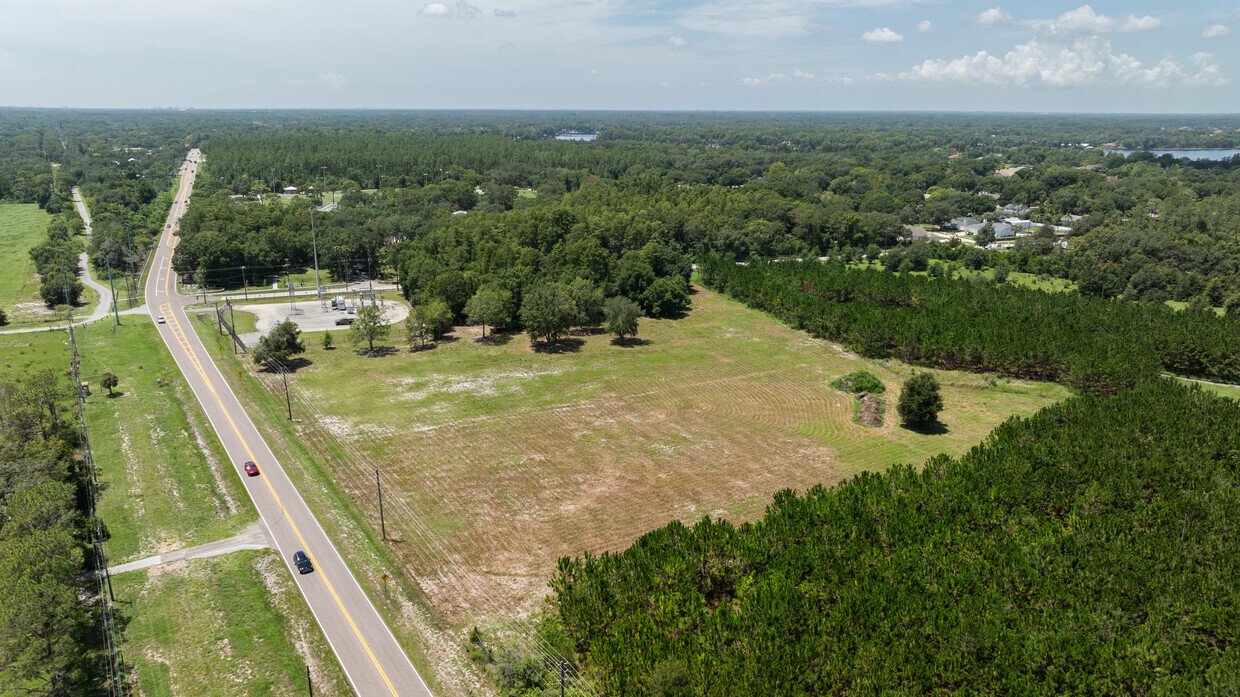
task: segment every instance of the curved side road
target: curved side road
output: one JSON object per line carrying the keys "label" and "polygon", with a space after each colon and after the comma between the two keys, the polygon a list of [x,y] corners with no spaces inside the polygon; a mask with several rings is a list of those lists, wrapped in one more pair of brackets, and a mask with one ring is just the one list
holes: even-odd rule
{"label": "curved side road", "polygon": [[[93,312],[81,321],[82,325],[102,318],[112,311],[112,294],[108,287],[94,280],[90,271],[88,254],[84,251],[79,257],[80,276],[83,283],[96,291],[99,296],[99,301]],[[90,215],[78,188],[74,186],[72,190],[73,198],[80,216],[84,223],[87,240],[89,240],[93,232]]]}
{"label": "curved side road", "polygon": [[[171,265],[177,226],[186,206],[196,173],[199,151],[193,149],[182,169],[182,180],[160,242],[152,258],[145,295],[152,316],[162,315],[167,322],[156,326],[221,441],[257,511],[272,543],[286,564],[357,694],[365,696],[428,697],[432,694],[306,504],[215,365],[196,333],[192,330],[184,308],[193,300],[179,294]],[[301,576],[291,564],[293,553],[304,549],[316,570]],[[258,463],[261,476],[245,477],[242,468],[247,459]]]}

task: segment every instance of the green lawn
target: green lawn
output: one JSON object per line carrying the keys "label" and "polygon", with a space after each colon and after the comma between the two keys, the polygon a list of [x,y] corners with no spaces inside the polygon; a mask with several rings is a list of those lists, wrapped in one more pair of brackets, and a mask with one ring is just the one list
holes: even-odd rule
{"label": "green lawn", "polygon": [[[125,316],[115,334],[105,321],[76,329],[82,375],[93,391],[87,402],[87,420],[100,483],[99,513],[109,534],[106,549],[112,565],[235,535],[258,518],[211,428],[147,316]],[[315,694],[349,694],[346,682],[304,602],[274,554],[247,552],[113,576],[119,611],[128,622],[121,645],[137,683],[146,694],[305,694],[304,661],[310,660],[325,688]],[[48,367],[62,370],[71,359],[67,331],[0,335],[0,375]],[[99,386],[99,375],[106,369],[121,378],[114,398]]]}
{"label": "green lawn", "polygon": [[239,551],[224,556],[179,562],[113,576],[113,586],[118,599],[118,613],[126,622],[122,647],[135,693],[148,696],[309,695],[306,667],[310,664],[314,695],[352,695],[351,689],[283,563],[273,551]]}
{"label": "green lawn", "polygon": [[51,216],[34,204],[0,204],[0,308],[8,314],[10,323],[36,317],[43,308],[34,264],[29,255],[29,250],[44,240],[46,228]]}
{"label": "green lawn", "polygon": [[[903,462],[919,464],[934,453],[964,454],[1007,417],[1030,414],[1068,395],[1060,385],[987,380],[987,376],[939,371],[945,402],[942,433],[922,433],[903,428],[890,415],[878,429],[853,423],[853,397],[829,388],[830,381],[864,366],[886,381],[889,416],[909,366],[864,360],[711,292],[698,289],[692,311],[681,320],[642,320],[640,345],[617,346],[601,333],[574,337],[565,353],[534,352],[524,335],[502,336],[495,343],[476,343],[478,328],[459,328],[452,339],[427,350],[411,351],[398,336],[383,344],[394,351],[382,357],[364,357],[342,342],[327,352],[314,340],[291,381],[321,415],[312,419],[306,404],[293,404],[295,423],[284,420],[284,394],[277,378],[256,375],[248,360],[222,356],[224,372],[261,418],[270,443],[281,452],[295,483],[316,494],[309,502],[346,537],[375,544],[379,535],[372,469],[382,469],[388,534],[399,539],[372,553],[350,544],[355,569],[395,556],[412,578],[433,578],[445,570],[427,550],[438,539],[458,550],[452,574],[470,573],[473,588],[438,582],[421,586],[439,617],[454,629],[497,620],[495,612],[535,607],[546,592],[545,582],[560,556],[625,548],[644,532],[676,519],[692,521],[711,514],[741,522],[759,517],[775,491],[804,488]],[[201,319],[194,323],[209,347],[216,330]],[[404,512],[417,508],[419,529]]]}

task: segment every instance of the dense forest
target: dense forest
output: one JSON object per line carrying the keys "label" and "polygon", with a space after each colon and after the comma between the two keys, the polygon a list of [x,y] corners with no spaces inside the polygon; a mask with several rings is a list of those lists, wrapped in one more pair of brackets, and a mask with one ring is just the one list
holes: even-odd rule
{"label": "dense forest", "polygon": [[777,494],[763,520],[738,527],[709,518],[689,528],[677,522],[647,534],[624,552],[561,560],[552,583],[554,605],[580,657],[608,695],[684,695],[925,694],[960,691],[973,694],[1230,694],[1239,691],[1240,549],[1233,541],[1239,520],[1240,404],[1163,380],[1114,397],[1079,396],[1024,419],[1012,418],[961,459],[937,456],[920,468],[901,466],[879,474],[863,474],[835,488]]}
{"label": "dense forest", "polygon": [[[662,225],[665,239],[691,254],[716,253],[733,258],[826,255],[836,250],[855,252],[873,244],[886,249],[908,242],[907,224],[935,226],[962,215],[999,217],[996,206],[1026,206],[1034,223],[1071,226],[1067,239],[1018,237],[1013,250],[986,254],[990,264],[1003,256],[1014,269],[1070,279],[1086,294],[1158,302],[1178,300],[1219,307],[1240,294],[1240,159],[1208,161],[1140,153],[1126,156],[1079,143],[1133,145],[1138,133],[1151,142],[1224,145],[1236,134],[1229,128],[1217,133],[1200,123],[1183,132],[1146,118],[1117,120],[1017,117],[796,115],[781,119],[759,115],[601,115],[592,122],[549,119],[538,133],[464,117],[456,129],[446,129],[440,120],[411,115],[403,127],[350,124],[217,135],[206,144],[210,176],[240,204],[262,193],[289,185],[304,190],[376,191],[381,204],[396,201],[411,215],[389,221],[385,236],[371,243],[375,255],[394,259],[397,245],[449,224],[449,213],[565,206],[569,196],[602,188],[615,213],[641,213]],[[596,141],[585,143],[554,140],[554,123],[603,129]],[[369,194],[359,194],[341,207],[363,202]]]}
{"label": "dense forest", "polygon": [[1088,392],[1114,393],[1158,376],[1162,371],[1240,383],[1240,321],[1195,308],[1177,313],[1164,305],[1110,301],[1076,294],[1051,294],[1016,286],[846,268],[843,264],[813,260],[740,265],[715,257],[703,260],[700,269],[704,284],[821,338],[838,342],[871,358],[898,358],[911,363],[942,368],[991,372],[1023,378],[1058,381]]}
{"label": "dense forest", "polygon": [[79,580],[85,569],[86,521],[81,512],[86,495],[86,477],[78,450],[81,435],[73,408],[74,388],[55,371],[47,369],[13,379],[0,379],[0,585],[6,596],[0,607],[0,691],[7,693],[62,695],[82,693],[99,684],[98,619],[79,599]]}

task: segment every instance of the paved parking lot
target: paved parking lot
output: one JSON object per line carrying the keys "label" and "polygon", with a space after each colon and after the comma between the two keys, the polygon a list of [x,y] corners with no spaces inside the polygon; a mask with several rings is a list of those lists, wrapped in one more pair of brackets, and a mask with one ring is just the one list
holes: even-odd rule
{"label": "paved parking lot", "polygon": [[[351,316],[344,311],[330,309],[325,313],[318,300],[294,303],[293,308],[300,310],[302,314],[296,314],[287,303],[271,304],[235,305],[235,309],[252,313],[256,316],[255,324],[257,331],[241,335],[241,339],[248,345],[254,345],[260,337],[277,324],[287,319],[293,320],[303,332],[314,332],[332,330],[346,331],[348,326],[335,324],[338,319]],[[409,307],[401,300],[387,299],[384,304],[384,317],[390,324],[402,323],[409,314]],[[396,329],[397,334],[404,330]]]}

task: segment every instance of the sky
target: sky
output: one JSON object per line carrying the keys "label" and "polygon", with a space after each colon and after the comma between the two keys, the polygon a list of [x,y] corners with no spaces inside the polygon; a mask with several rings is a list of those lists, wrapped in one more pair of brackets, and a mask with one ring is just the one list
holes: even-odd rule
{"label": "sky", "polygon": [[1230,3],[1193,1],[1005,2],[886,0],[336,0],[0,0],[0,105],[58,107],[528,109],[1117,112],[1240,113],[1240,0]]}

